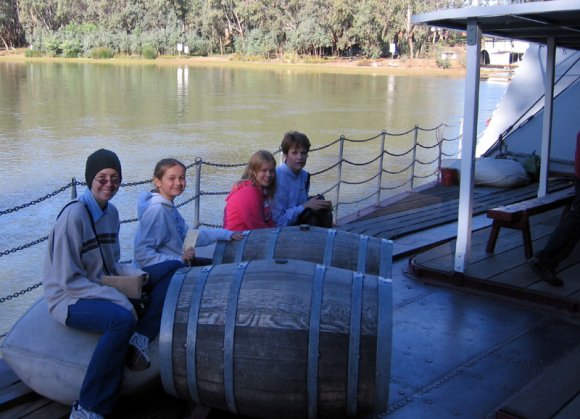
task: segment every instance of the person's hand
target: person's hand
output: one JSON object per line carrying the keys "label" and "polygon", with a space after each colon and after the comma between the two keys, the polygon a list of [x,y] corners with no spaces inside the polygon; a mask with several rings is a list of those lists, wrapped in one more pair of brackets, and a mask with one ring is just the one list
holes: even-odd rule
{"label": "person's hand", "polygon": [[235,241],[242,240],[244,238],[244,234],[241,232],[235,232],[231,235],[230,240],[237,240]]}
{"label": "person's hand", "polygon": [[315,197],[308,199],[303,205],[304,209],[309,208],[313,210],[331,209],[332,205],[331,201],[321,199],[317,197]]}
{"label": "person's hand", "polygon": [[193,247],[189,247],[183,251],[182,258],[182,259],[186,265],[186,266],[190,266],[191,263],[195,256],[195,250]]}

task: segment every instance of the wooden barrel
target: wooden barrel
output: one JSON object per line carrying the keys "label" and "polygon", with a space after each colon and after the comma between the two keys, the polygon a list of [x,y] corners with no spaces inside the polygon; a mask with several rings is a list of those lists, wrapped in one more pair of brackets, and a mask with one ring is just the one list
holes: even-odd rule
{"label": "wooden barrel", "polygon": [[238,264],[226,264],[184,269],[176,273],[169,287],[162,316],[159,350],[161,375],[164,388],[169,394],[211,407],[253,417],[274,418],[356,417],[386,411],[390,376],[392,321],[392,293],[391,280],[298,260],[257,260]]}
{"label": "wooden barrel", "polygon": [[308,226],[289,226],[276,228],[252,230],[244,232],[244,239],[239,241],[222,241],[217,244],[213,256],[213,264],[230,263],[261,259],[274,259],[279,258],[303,260],[374,275],[390,278],[392,271],[392,241],[347,232],[339,230]]}

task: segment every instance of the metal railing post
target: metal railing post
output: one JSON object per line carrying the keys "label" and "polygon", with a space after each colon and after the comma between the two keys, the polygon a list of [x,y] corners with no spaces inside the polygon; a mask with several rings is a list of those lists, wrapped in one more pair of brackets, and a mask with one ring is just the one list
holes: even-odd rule
{"label": "metal railing post", "polygon": [[383,130],[381,134],[381,140],[380,153],[379,164],[378,183],[377,188],[378,186],[377,193],[377,206],[379,206],[381,201],[382,176],[383,171],[384,159],[384,155],[386,135],[386,131]]}
{"label": "metal railing post", "polygon": [[411,191],[414,191],[415,168],[417,162],[416,157],[417,151],[418,137],[418,133],[419,129],[418,125],[415,125],[414,132],[414,140],[412,157],[411,174],[410,182],[411,184]]}
{"label": "metal railing post", "polygon": [[436,133],[436,141],[438,145],[439,154],[438,155],[438,160],[437,169],[438,173],[437,175],[439,182],[441,179],[440,180],[441,166],[442,159],[443,145],[443,140],[444,136],[440,134],[441,127],[440,127],[435,131]]}
{"label": "metal railing post", "polygon": [[194,193],[195,193],[194,206],[194,221],[193,226],[197,229],[200,224],[200,212],[201,190],[201,176],[202,158],[198,157],[195,160],[195,177],[196,175]]}
{"label": "metal railing post", "polygon": [[73,177],[71,182],[72,186],[71,191],[71,200],[73,200],[77,198],[77,187],[76,189],[77,182],[75,177]]}
{"label": "metal railing post", "polygon": [[338,160],[337,171],[337,177],[338,179],[336,191],[336,204],[335,209],[337,209],[333,212],[334,222],[335,224],[338,217],[338,213],[340,202],[340,189],[341,183],[343,155],[345,136],[341,134],[339,144]]}

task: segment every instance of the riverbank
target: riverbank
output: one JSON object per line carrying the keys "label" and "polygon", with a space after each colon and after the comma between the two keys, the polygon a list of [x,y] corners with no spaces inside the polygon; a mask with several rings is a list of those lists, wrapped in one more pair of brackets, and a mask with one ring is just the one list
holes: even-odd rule
{"label": "riverbank", "polygon": [[188,66],[209,66],[248,67],[274,69],[291,69],[301,71],[313,70],[336,73],[349,74],[394,75],[425,76],[464,77],[466,68],[459,62],[451,62],[449,68],[440,68],[434,58],[411,59],[401,58],[394,59],[390,58],[370,59],[346,58],[320,59],[308,61],[304,60],[293,61],[280,59],[266,60],[240,60],[236,54],[222,55],[214,55],[206,57],[199,57],[161,56],[153,60],[136,57],[119,57],[108,59],[74,58],[54,58],[50,57],[30,58],[25,57],[25,49],[0,50],[0,61],[24,61],[69,62],[130,65]]}

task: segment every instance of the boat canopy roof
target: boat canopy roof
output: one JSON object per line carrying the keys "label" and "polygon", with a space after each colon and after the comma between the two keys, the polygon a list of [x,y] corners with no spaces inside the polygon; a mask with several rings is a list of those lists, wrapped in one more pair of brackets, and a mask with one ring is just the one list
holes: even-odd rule
{"label": "boat canopy roof", "polygon": [[481,32],[486,35],[504,38],[516,39],[528,42],[545,44],[549,38],[554,38],[557,47],[580,50],[580,0],[560,0],[495,6],[440,10],[435,12],[416,15],[410,20],[414,24],[423,24],[431,26],[463,31],[467,30],[468,20],[476,20]]}

